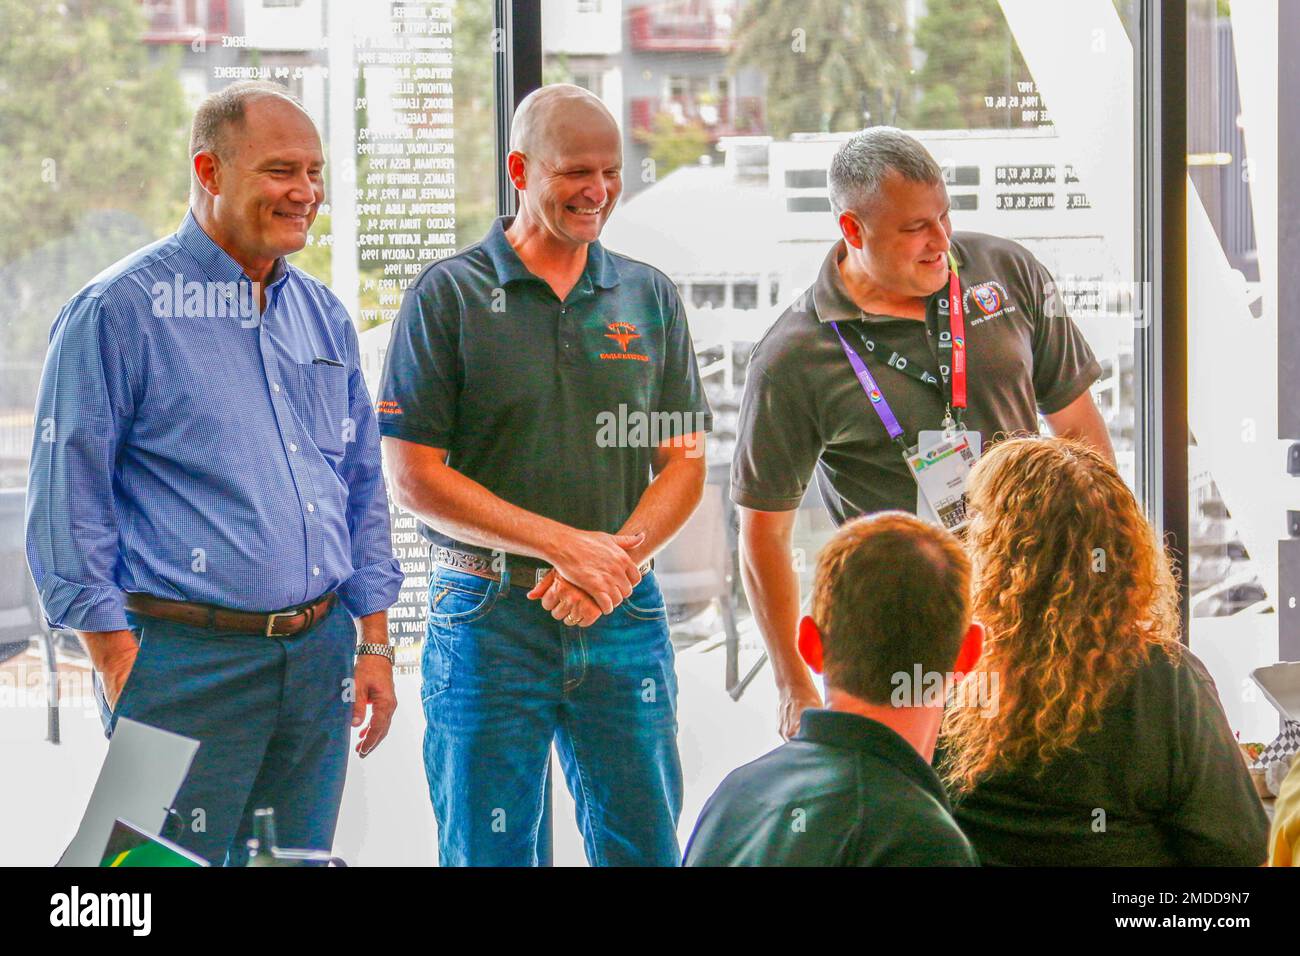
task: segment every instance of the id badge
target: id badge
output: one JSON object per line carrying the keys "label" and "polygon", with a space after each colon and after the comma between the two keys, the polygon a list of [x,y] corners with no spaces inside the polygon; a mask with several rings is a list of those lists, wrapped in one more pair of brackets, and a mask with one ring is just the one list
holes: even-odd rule
{"label": "id badge", "polygon": [[967,522],[966,482],[971,468],[978,459],[982,449],[980,432],[960,430],[952,433],[941,431],[923,431],[918,434],[918,445],[907,453],[905,460],[917,484],[917,515],[950,531],[960,530]]}

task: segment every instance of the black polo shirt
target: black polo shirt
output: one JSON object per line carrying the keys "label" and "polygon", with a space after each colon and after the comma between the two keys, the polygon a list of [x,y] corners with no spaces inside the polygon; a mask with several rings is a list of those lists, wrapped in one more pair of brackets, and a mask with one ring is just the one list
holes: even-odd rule
{"label": "black polo shirt", "polygon": [[706,804],[685,851],[685,866],[970,866],[979,865],[972,848],[952,818],[946,794],[936,774],[909,743],[885,725],[857,714],[811,708],[802,714],[799,734],[781,747],[729,774]]}
{"label": "black polo shirt", "polygon": [[[939,428],[946,410],[938,357],[938,299],[948,294],[947,284],[930,298],[926,321],[863,313],[847,296],[837,265],[845,250],[843,239],[832,248],[811,291],[787,309],[753,350],[741,407],[731,481],[733,499],[742,506],[769,512],[796,509],[815,470],[822,497],[837,525],[860,514],[892,509],[916,512],[916,484],[859,383],[830,321],[836,321],[867,364],[904,430],[909,447],[916,444],[919,431]],[[1000,433],[1038,432],[1038,413],[1052,414],[1070,404],[1099,377],[1101,369],[1085,339],[1066,313],[1048,270],[1020,244],[984,234],[959,232],[951,235],[965,304],[968,387],[967,428],[980,431],[986,444]],[[934,384],[920,382],[887,363],[893,351],[932,374]],[[866,351],[864,337],[876,343],[875,352]]]}
{"label": "black polo shirt", "polygon": [[[564,301],[525,266],[504,235],[512,218],[496,219],[484,240],[425,268],[407,290],[394,325],[376,405],[380,434],[448,450],[447,464],[513,505],[584,530],[616,533],[631,514],[650,481],[654,446],[669,438],[713,427],[684,312],[673,282],[655,268],[590,243],[584,273]],[[421,532],[431,541],[479,553],[486,553],[421,524]]]}
{"label": "black polo shirt", "polygon": [[956,818],[986,865],[1082,866],[1259,866],[1267,859],[1269,823],[1207,670],[1189,650],[1179,648],[1174,659],[1157,650],[1104,707],[1099,728],[1080,737],[1073,748],[1043,767],[1034,761],[988,776],[956,801]]}

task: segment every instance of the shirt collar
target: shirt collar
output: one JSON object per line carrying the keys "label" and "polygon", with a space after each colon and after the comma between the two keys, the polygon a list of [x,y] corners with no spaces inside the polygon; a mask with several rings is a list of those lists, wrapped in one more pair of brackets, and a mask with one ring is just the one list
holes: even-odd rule
{"label": "shirt collar", "polygon": [[[815,314],[820,322],[847,321],[881,319],[889,320],[896,317],[866,313],[855,304],[848,294],[839,269],[839,263],[846,254],[846,242],[842,237],[830,250],[823,263],[813,287],[813,302]],[[959,271],[964,261],[955,235],[951,238],[950,246]]]}
{"label": "shirt collar", "polygon": [[945,809],[951,811],[946,791],[934,770],[907,741],[894,731],[878,721],[856,714],[826,709],[806,709],[801,716],[800,728],[795,738],[822,745],[858,751],[869,754],[890,764],[933,795]]}
{"label": "shirt collar", "polygon": [[[248,281],[242,267],[203,230],[190,209],[176,233],[178,242],[195,260],[202,271],[213,281],[226,282]],[[279,257],[275,261],[265,284],[267,290],[271,290],[289,274],[289,267],[284,257]]]}
{"label": "shirt collar", "polygon": [[[491,260],[499,282],[503,286],[512,281],[542,281],[522,261],[504,233],[514,221],[514,216],[496,218],[482,245]],[[603,288],[613,288],[620,283],[620,275],[612,256],[605,250],[598,240],[588,244],[587,259],[583,274],[596,286]]]}

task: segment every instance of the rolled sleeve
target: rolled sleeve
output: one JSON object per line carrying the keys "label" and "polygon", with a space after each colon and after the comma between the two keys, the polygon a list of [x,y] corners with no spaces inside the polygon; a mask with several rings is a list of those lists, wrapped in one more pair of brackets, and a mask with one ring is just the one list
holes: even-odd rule
{"label": "rolled sleeve", "polygon": [[359,364],[356,330],[348,322],[349,374],[349,413],[355,426],[355,441],[350,444],[339,471],[348,488],[347,520],[354,573],[337,589],[343,604],[355,618],[386,609],[396,602],[404,576],[399,563],[393,555],[388,500],[382,469],[378,429],[370,398]]}
{"label": "rolled sleeve", "polygon": [[92,632],[126,629],[127,623],[117,576],[120,552],[113,487],[115,461],[134,416],[135,403],[126,363],[108,310],[98,297],[82,297],[69,302],[54,324],[38,393],[26,508],[26,553],[48,626]]}

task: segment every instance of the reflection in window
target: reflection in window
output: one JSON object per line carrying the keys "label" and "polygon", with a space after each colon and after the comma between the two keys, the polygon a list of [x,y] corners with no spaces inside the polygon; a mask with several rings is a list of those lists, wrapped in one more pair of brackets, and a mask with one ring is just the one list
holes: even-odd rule
{"label": "reflection in window", "polygon": [[724,305],[726,296],[726,285],[722,283],[692,283],[691,288],[691,304],[697,308],[719,308]]}

